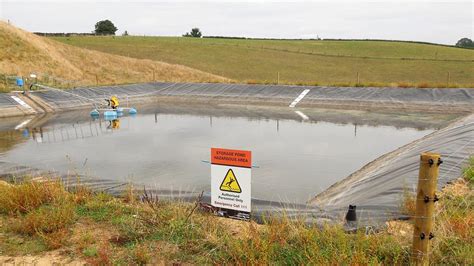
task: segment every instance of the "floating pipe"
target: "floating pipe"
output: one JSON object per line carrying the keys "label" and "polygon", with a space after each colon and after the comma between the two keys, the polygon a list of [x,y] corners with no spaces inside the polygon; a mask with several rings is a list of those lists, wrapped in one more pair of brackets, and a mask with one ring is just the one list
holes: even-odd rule
{"label": "floating pipe", "polygon": [[105,111],[104,113],[104,117],[108,117],[115,116],[115,117],[117,116],[117,112],[115,111]]}

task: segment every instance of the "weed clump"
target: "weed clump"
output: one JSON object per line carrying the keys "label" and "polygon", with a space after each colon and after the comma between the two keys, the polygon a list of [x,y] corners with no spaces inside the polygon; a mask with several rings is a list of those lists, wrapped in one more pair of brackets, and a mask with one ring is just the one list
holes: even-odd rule
{"label": "weed clump", "polygon": [[474,156],[471,156],[469,160],[469,162],[468,166],[464,169],[463,173],[464,179],[468,181],[471,188],[474,184]]}
{"label": "weed clump", "polygon": [[0,213],[8,214],[19,213],[23,214],[35,209],[45,204],[53,204],[62,201],[68,196],[67,193],[59,183],[51,182],[28,182],[17,185],[0,184]]}
{"label": "weed clump", "polygon": [[19,222],[12,227],[18,233],[31,235],[38,234],[51,234],[63,229],[67,228],[67,226],[72,224],[75,220],[75,207],[70,201],[53,205],[44,205],[35,210],[32,211],[21,217],[18,221]]}
{"label": "weed clump", "polygon": [[403,196],[402,203],[400,207],[400,209],[401,213],[410,217],[415,216],[416,210],[416,195],[415,193],[410,191],[405,188],[403,192]]}
{"label": "weed clump", "polygon": [[437,235],[435,238],[432,260],[438,262],[438,264],[453,265],[474,265],[474,229],[474,203],[474,193],[472,189],[474,178],[474,156],[471,156],[463,172],[463,177],[444,189],[441,193],[440,205],[436,213],[436,221]]}
{"label": "weed clump", "polygon": [[72,196],[66,191],[60,183],[56,182],[26,182],[16,185],[0,184],[0,213],[7,214],[12,217],[12,221],[7,227],[12,231],[21,235],[37,237],[50,249],[55,249],[61,247],[66,241],[68,235],[67,228],[76,220],[75,209],[75,204]]}
{"label": "weed clump", "polygon": [[474,244],[474,230],[471,229],[474,227],[474,194],[472,189],[466,180],[460,179],[449,188],[444,190],[440,196],[440,203],[436,212],[435,229],[436,227],[432,260],[436,261],[440,264],[451,265],[473,265],[474,261],[474,254],[473,250]]}

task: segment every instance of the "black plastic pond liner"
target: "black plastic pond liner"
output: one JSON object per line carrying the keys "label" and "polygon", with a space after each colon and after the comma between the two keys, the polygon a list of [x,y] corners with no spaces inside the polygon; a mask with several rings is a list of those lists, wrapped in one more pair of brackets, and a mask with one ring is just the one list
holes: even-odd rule
{"label": "black plastic pond liner", "polygon": [[415,192],[418,179],[419,157],[422,152],[433,152],[440,153],[444,162],[439,170],[438,189],[442,189],[447,183],[462,176],[462,170],[467,164],[469,157],[474,155],[474,114],[458,121],[421,139],[383,156],[369,164],[347,178],[335,184],[317,196],[311,203],[321,206],[326,210],[339,210],[350,205],[364,206],[364,208],[379,206],[394,210],[399,209],[403,202],[403,194]]}
{"label": "black plastic pond liner", "polygon": [[[433,110],[442,108],[446,111],[455,110],[474,111],[474,90],[461,88],[448,89],[390,88],[327,87],[305,86],[263,85],[230,84],[214,83],[177,83],[158,82],[150,83],[72,89],[65,93],[55,90],[37,91],[32,93],[39,97],[53,107],[62,109],[75,108],[79,106],[90,106],[93,100],[101,100],[114,95],[122,99],[149,98],[157,96],[191,100],[206,99],[215,103],[224,102],[238,102],[246,104],[252,102],[260,104],[279,104],[286,107],[305,90],[309,88],[309,93],[299,102],[298,106],[312,106],[332,103],[333,105],[342,104],[354,106],[369,106],[376,105],[384,107],[392,106],[401,109],[405,107],[420,109]],[[72,97],[73,93],[79,97]]]}
{"label": "black plastic pond liner", "polygon": [[19,104],[12,99],[11,96],[5,93],[0,93],[0,108],[3,108],[14,107],[18,105]]}

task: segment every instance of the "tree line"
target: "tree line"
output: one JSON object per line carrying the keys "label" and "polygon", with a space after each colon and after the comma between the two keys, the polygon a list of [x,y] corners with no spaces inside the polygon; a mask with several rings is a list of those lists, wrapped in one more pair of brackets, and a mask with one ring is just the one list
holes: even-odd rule
{"label": "tree line", "polygon": [[[96,23],[94,33],[97,35],[115,35],[117,30],[118,30],[113,23],[109,20],[103,20]],[[202,37],[202,33],[199,28],[192,28],[191,31],[186,33],[181,36],[186,37],[191,37],[200,38]],[[121,35],[125,36],[129,36],[128,31],[125,30],[123,34]]]}
{"label": "tree line", "polygon": [[[98,21],[95,25],[95,30],[91,33],[49,33],[35,32],[35,34],[43,36],[67,36],[82,35],[86,36],[91,35],[115,35],[118,29],[109,19]],[[185,37],[202,38],[200,37],[209,38],[218,38],[241,39],[260,39],[260,38],[233,37],[217,36],[204,36],[199,28],[192,28],[191,31],[184,34],[181,36]],[[467,38],[461,38],[455,45],[456,47],[467,48],[474,48],[474,43],[471,39]],[[129,34],[126,29],[122,34],[122,36],[128,36]],[[425,43],[423,42],[414,42],[417,43]],[[316,40],[320,40],[319,36]],[[313,38],[308,40],[314,40]],[[333,40],[331,39],[325,39],[328,40]],[[261,38],[262,39],[266,38]]]}

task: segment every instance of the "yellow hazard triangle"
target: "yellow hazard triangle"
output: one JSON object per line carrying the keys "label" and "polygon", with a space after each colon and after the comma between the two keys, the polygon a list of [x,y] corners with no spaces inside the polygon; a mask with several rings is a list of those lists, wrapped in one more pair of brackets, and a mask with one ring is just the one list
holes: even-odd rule
{"label": "yellow hazard triangle", "polygon": [[220,190],[223,191],[239,193],[241,193],[241,188],[233,171],[231,170],[233,169],[229,169],[227,173],[220,186]]}

